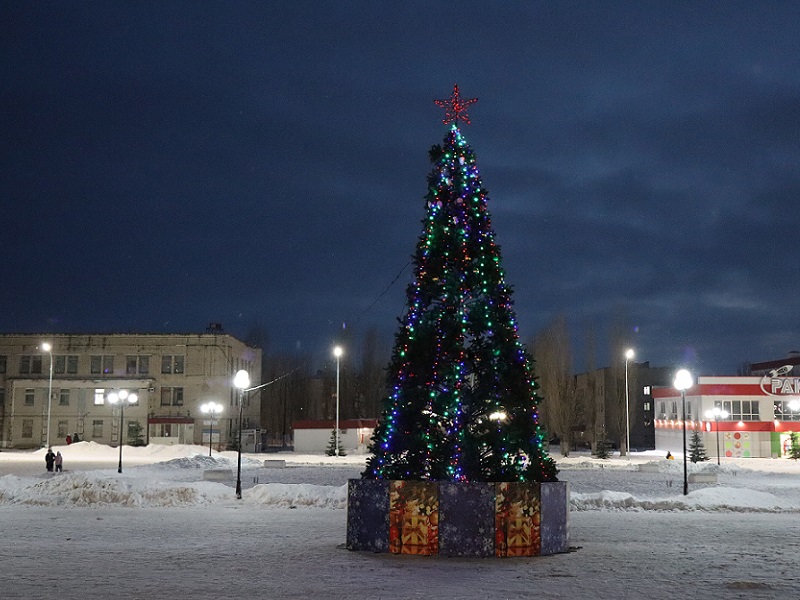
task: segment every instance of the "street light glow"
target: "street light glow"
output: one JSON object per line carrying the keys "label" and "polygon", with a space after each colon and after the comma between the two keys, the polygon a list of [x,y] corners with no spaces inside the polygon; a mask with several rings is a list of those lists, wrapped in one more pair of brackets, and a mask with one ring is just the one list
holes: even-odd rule
{"label": "street light glow", "polygon": [[692,387],[693,383],[692,376],[689,371],[685,369],[681,369],[676,373],[675,378],[673,384],[675,389],[679,391],[684,391]]}
{"label": "street light glow", "polygon": [[673,385],[676,390],[680,391],[682,403],[682,416],[683,450],[683,494],[688,496],[688,476],[686,432],[687,434],[686,421],[687,416],[686,411],[686,390],[692,387],[693,381],[691,373],[685,369],[681,369],[676,373]]}
{"label": "street light glow", "polygon": [[627,349],[625,356],[629,360],[634,358],[635,354],[633,349]]}

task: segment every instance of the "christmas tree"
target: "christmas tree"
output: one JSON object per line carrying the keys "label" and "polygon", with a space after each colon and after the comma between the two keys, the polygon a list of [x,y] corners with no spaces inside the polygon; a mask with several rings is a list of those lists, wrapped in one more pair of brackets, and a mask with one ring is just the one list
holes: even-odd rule
{"label": "christmas tree", "polygon": [[694,430],[691,437],[689,451],[690,449],[690,459],[692,463],[708,461],[709,459],[701,439],[700,433],[698,430]]}
{"label": "christmas tree", "polygon": [[790,435],[790,446],[788,455],[790,459],[796,460],[800,459],[800,438],[796,432],[792,432]]}
{"label": "christmas tree", "polygon": [[346,456],[346,454],[342,447],[341,438],[338,441],[338,454],[337,451],[337,446],[336,431],[335,429],[331,432],[331,436],[326,452],[326,456]]}
{"label": "christmas tree", "polygon": [[461,100],[457,85],[450,99],[435,102],[447,109],[445,124],[452,123],[441,145],[434,145],[429,153],[433,168],[429,176],[423,232],[416,246],[414,279],[407,289],[408,308],[397,333],[388,372],[389,395],[384,401],[382,415],[372,439],[365,478],[413,480],[476,481],[555,481],[557,469],[543,447],[544,434],[539,424],[537,386],[532,369],[532,361],[519,340],[509,287],[504,280],[500,249],[496,243],[487,205],[489,197],[482,185],[474,154],[458,127],[459,119],[469,124],[466,108],[477,99]]}

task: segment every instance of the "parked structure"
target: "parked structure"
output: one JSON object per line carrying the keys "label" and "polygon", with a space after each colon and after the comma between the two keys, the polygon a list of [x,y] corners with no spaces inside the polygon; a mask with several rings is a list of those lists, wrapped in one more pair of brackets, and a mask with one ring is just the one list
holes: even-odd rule
{"label": "parked structure", "polygon": [[[35,335],[0,334],[0,447],[35,448],[46,444],[49,414],[50,444],[65,443],[66,437],[77,433],[80,440],[106,444],[131,443],[138,437],[142,442],[212,444],[224,448],[240,427],[237,391],[232,386],[233,374],[240,369],[248,370],[254,386],[261,381],[261,349],[252,348],[230,335],[216,331],[205,334],[177,334]],[[124,431],[120,432],[119,408],[108,403],[108,393],[122,388],[138,394],[138,402],[124,408]],[[260,398],[246,394],[243,409],[243,428],[260,428]],[[209,418],[200,412],[200,405],[210,399],[225,406],[223,414],[215,420],[212,432]],[[52,347],[48,352],[41,346],[45,341]],[[52,386],[49,380],[52,359]]]}

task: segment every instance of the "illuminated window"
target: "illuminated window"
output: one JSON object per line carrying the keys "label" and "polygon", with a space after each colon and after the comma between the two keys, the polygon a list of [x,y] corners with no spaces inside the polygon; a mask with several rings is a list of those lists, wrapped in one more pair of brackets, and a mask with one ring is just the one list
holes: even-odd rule
{"label": "illuminated window", "polygon": [[719,420],[732,421],[756,421],[760,420],[759,408],[759,401],[753,400],[723,400],[714,402],[715,407],[728,412],[728,417]]}
{"label": "illuminated window", "polygon": [[105,402],[105,389],[94,389],[94,405],[103,405]]}

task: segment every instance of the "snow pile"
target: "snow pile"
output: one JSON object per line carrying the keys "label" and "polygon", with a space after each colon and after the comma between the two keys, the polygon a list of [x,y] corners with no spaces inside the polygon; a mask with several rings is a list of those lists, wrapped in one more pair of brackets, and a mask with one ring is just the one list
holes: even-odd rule
{"label": "snow pile", "polygon": [[61,474],[33,484],[12,476],[0,477],[0,505],[75,506],[116,506],[141,508],[158,507],[197,506],[219,501],[229,490],[226,486],[204,482],[197,482],[190,484],[179,484],[168,482],[125,480],[102,475],[98,472],[88,473]]}
{"label": "snow pile", "polygon": [[716,487],[691,491],[687,496],[655,498],[638,498],[628,493],[605,490],[601,492],[585,494],[575,493],[570,494],[570,509],[576,511],[596,510],[669,511],[768,512],[800,512],[800,505],[790,500],[780,499],[772,494],[755,490],[725,487]]}
{"label": "snow pile", "polygon": [[248,501],[267,506],[286,508],[308,507],[342,509],[346,508],[347,498],[347,483],[339,487],[331,486],[324,486],[309,484],[261,484],[254,487],[248,491],[247,497]]}

